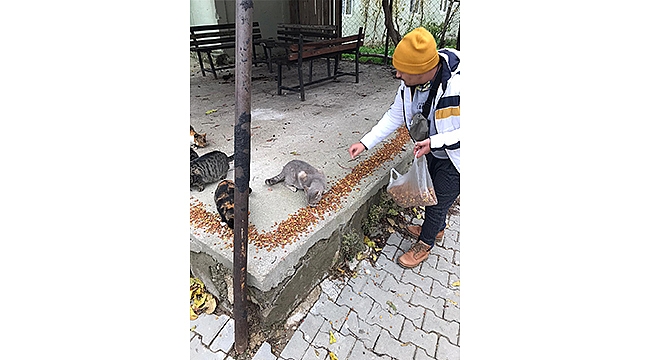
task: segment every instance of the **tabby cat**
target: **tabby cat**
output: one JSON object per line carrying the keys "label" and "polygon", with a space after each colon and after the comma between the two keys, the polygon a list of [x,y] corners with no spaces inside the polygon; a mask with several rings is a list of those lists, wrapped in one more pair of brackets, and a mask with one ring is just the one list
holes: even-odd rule
{"label": "tabby cat", "polygon": [[199,157],[199,156],[190,146],[190,161],[191,161]]}
{"label": "tabby cat", "polygon": [[[235,186],[233,180],[222,180],[217,186],[214,196],[214,200],[217,207],[218,213],[220,214],[222,221],[226,223],[230,229],[234,229],[234,196]],[[249,195],[253,190],[249,188]]]}
{"label": "tabby cat", "polygon": [[318,170],[311,165],[301,160],[290,160],[283,168],[280,174],[265,180],[266,185],[270,186],[278,183],[284,181],[284,185],[295,192],[299,189],[303,189],[306,195],[309,206],[316,206],[322,197],[325,190],[327,181],[325,176],[322,171]]}
{"label": "tabby cat", "polygon": [[198,157],[190,162],[190,188],[200,191],[204,190],[206,184],[217,182],[225,178],[229,169],[229,163],[234,159],[234,155],[228,156],[221,151],[215,150]]}
{"label": "tabby cat", "polygon": [[206,146],[207,145],[206,136],[207,133],[200,134],[195,131],[192,126],[191,124],[190,127],[190,144],[201,148]]}

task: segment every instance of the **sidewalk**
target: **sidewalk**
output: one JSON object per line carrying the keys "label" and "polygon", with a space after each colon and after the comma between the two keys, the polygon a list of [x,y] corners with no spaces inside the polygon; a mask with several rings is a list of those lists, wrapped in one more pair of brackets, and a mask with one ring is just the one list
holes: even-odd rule
{"label": "sidewalk", "polygon": [[[374,359],[417,360],[434,359],[439,360],[460,359],[460,215],[451,215],[443,240],[434,247],[429,258],[425,262],[413,269],[404,269],[397,264],[397,258],[412,246],[413,239],[395,232],[390,236],[374,268],[366,259],[359,264],[357,277],[340,281],[325,279],[320,283],[321,294],[280,354],[272,354],[270,343],[264,342],[257,352],[253,360],[291,360]],[[234,343],[234,320],[226,316],[202,315],[190,324],[190,359],[232,360],[226,354],[231,350]],[[331,343],[330,333],[336,341]],[[334,354],[335,358],[330,357],[330,352]]]}

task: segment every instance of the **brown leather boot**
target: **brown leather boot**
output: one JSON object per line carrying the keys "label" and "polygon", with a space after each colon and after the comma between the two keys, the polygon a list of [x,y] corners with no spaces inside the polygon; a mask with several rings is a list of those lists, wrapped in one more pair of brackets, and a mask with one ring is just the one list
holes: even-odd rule
{"label": "brown leather boot", "polygon": [[[421,232],[421,226],[415,225],[410,225],[406,227],[408,233],[415,238],[418,239]],[[438,233],[435,238],[435,241],[438,242],[443,238],[444,234],[444,229]]]}
{"label": "brown leather boot", "polygon": [[398,261],[401,266],[408,268],[412,268],[418,265],[429,257],[429,251],[432,247],[428,245],[421,241],[418,241],[404,254],[398,258]]}

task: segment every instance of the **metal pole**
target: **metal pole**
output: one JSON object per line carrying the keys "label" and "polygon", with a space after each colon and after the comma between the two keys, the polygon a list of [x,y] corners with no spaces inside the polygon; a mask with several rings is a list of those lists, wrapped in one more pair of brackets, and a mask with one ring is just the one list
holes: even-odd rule
{"label": "metal pole", "polygon": [[235,181],[234,206],[233,273],[234,296],[235,348],[237,353],[241,354],[247,349],[249,336],[247,318],[246,300],[247,288],[248,210],[250,171],[250,146],[251,96],[250,92],[251,82],[252,36],[252,22],[253,0],[240,0],[236,9],[235,89],[235,101],[234,151]]}

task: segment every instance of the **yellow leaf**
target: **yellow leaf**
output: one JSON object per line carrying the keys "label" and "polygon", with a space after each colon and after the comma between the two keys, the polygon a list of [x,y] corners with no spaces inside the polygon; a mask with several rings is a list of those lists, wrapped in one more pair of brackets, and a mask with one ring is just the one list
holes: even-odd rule
{"label": "yellow leaf", "polygon": [[208,314],[212,314],[213,312],[216,308],[217,303],[215,298],[211,295],[209,294],[208,300],[206,300],[207,309],[206,309],[205,313]]}
{"label": "yellow leaf", "polygon": [[338,360],[337,356],[334,353],[330,352],[329,353],[330,360]]}
{"label": "yellow leaf", "polygon": [[193,326],[192,326],[190,330],[193,331],[195,330],[197,326],[195,325]]}
{"label": "yellow leaf", "polygon": [[457,302],[454,301],[449,299],[445,299],[455,305],[457,305]]}
{"label": "yellow leaf", "polygon": [[198,317],[191,307],[190,308],[190,320],[196,320]]}
{"label": "yellow leaf", "polygon": [[207,113],[204,114],[208,115],[210,114],[219,111],[216,109],[212,109],[205,112]]}
{"label": "yellow leaf", "polygon": [[329,334],[329,343],[332,344],[336,342],[336,338],[335,338],[333,333],[330,329]]}
{"label": "yellow leaf", "polygon": [[456,286],[456,287],[460,286],[460,280],[458,280],[454,282],[453,281],[452,286]]}
{"label": "yellow leaf", "polygon": [[375,242],[371,240],[370,239],[368,236],[365,236],[364,239],[364,244],[368,245],[371,248],[375,248],[376,246]]}
{"label": "yellow leaf", "polygon": [[393,233],[396,231],[391,227],[389,226],[387,229],[387,230],[389,233]]}
{"label": "yellow leaf", "polygon": [[387,218],[387,220],[391,226],[396,226],[396,225],[395,221],[391,218]]}

